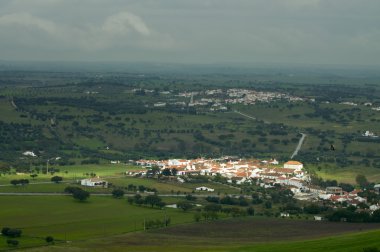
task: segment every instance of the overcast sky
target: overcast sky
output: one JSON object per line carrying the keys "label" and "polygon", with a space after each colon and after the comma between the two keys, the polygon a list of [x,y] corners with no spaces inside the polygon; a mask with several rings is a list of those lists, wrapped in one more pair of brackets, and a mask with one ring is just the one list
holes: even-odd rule
{"label": "overcast sky", "polygon": [[0,60],[104,61],[194,63],[281,63],[312,64],[340,64],[380,66],[380,0],[375,0],[0,0]]}

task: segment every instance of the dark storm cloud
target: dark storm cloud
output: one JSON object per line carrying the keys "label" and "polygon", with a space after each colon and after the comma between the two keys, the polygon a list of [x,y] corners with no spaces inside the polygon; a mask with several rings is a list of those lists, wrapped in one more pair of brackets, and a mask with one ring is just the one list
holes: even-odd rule
{"label": "dark storm cloud", "polygon": [[133,1],[109,0],[10,0],[0,2],[0,59],[35,60],[109,60],[206,63],[211,62],[227,63],[242,62],[322,63],[380,65],[380,25],[380,2],[373,0],[237,0],[194,0],[190,1],[178,0],[138,0]]}

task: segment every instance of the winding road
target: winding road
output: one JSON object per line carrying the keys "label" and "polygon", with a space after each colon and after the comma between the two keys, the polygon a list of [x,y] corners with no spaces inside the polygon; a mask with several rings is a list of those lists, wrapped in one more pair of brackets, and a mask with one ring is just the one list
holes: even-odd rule
{"label": "winding road", "polygon": [[[0,196],[71,196],[71,194],[69,193],[59,192],[53,193],[55,192],[0,192]],[[157,194],[157,196],[162,197],[174,197],[183,198],[187,196],[187,194]],[[215,193],[216,194],[192,194],[193,196],[201,198],[214,197],[219,197],[219,195]],[[112,193],[91,193],[91,196],[112,196]],[[228,193],[229,196],[237,198],[239,196],[243,196],[246,198],[251,198],[251,195],[229,194]],[[131,197],[136,195],[136,193],[128,193],[123,195],[126,197],[131,196]],[[150,195],[152,194],[143,194],[145,193],[141,194],[144,196]]]}
{"label": "winding road", "polygon": [[291,156],[290,158],[292,159],[292,158],[296,156],[301,148],[303,143],[306,136],[306,134],[302,133],[300,133],[302,136],[299,141],[297,146],[295,150]]}
{"label": "winding road", "polygon": [[[307,135],[303,133],[299,133],[302,135],[295,150],[291,156],[290,158],[292,159],[292,158],[296,156],[301,148],[305,138]],[[237,110],[234,110],[233,112],[248,118],[253,120],[257,120],[258,119],[254,117],[241,112]],[[263,122],[269,124],[271,122],[265,121]]]}

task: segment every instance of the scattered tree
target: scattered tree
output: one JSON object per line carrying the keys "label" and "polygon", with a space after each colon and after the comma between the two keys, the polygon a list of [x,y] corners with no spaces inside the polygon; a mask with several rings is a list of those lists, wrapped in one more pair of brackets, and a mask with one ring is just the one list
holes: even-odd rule
{"label": "scattered tree", "polygon": [[7,244],[10,246],[14,246],[15,247],[19,245],[19,241],[18,240],[8,239],[7,240]]}
{"label": "scattered tree", "polygon": [[359,173],[356,177],[356,181],[358,185],[359,185],[363,188],[367,186],[368,186],[369,183],[367,179],[364,175],[360,174]]}
{"label": "scattered tree", "polygon": [[247,210],[247,214],[250,216],[254,216],[254,214],[255,212],[253,207],[248,207]]}
{"label": "scattered tree", "polygon": [[74,187],[68,186],[70,187],[66,187],[64,191],[67,193],[71,193],[74,199],[76,199],[82,202],[83,202],[89,198],[90,197],[90,193],[78,187]]}
{"label": "scattered tree", "polygon": [[187,211],[193,208],[194,206],[194,205],[186,201],[182,201],[177,203],[177,207],[183,210],[183,211]]}
{"label": "scattered tree", "polygon": [[171,176],[172,174],[171,173],[171,169],[167,168],[166,168],[162,170],[161,174],[165,176]]}
{"label": "scattered tree", "polygon": [[122,198],[124,195],[124,190],[120,189],[114,189],[112,192],[112,196],[115,198]]}
{"label": "scattered tree", "polygon": [[201,214],[198,212],[197,211],[194,215],[194,219],[197,223],[198,222],[201,220]]}
{"label": "scattered tree", "polygon": [[145,197],[145,204],[150,205],[151,205],[152,209],[156,204],[157,206],[161,204],[159,204],[162,200],[161,198],[156,195],[149,195]]}
{"label": "scattered tree", "polygon": [[21,179],[17,180],[11,180],[10,183],[15,186],[20,185],[25,186],[23,185],[29,184],[29,180],[27,179]]}
{"label": "scattered tree", "polygon": [[30,176],[33,180],[39,175],[36,174],[31,174]]}
{"label": "scattered tree", "polygon": [[191,201],[195,201],[196,199],[196,197],[190,194],[187,194],[185,198],[187,199],[185,200]]}
{"label": "scattered tree", "polygon": [[52,182],[57,183],[61,182],[63,179],[62,177],[58,176],[53,176],[51,179]]}
{"label": "scattered tree", "polygon": [[54,243],[54,238],[51,236],[47,236],[45,239],[46,242],[50,244]]}
{"label": "scattered tree", "polygon": [[270,201],[266,201],[265,204],[265,208],[267,209],[271,209],[272,207],[272,202]]}
{"label": "scattered tree", "polygon": [[222,208],[221,205],[217,204],[209,204],[205,206],[204,209],[207,212],[217,212],[221,211]]}
{"label": "scattered tree", "polygon": [[2,227],[1,233],[4,237],[5,236],[13,238],[20,237],[22,233],[23,232],[19,229],[14,228],[4,227],[3,229]]}

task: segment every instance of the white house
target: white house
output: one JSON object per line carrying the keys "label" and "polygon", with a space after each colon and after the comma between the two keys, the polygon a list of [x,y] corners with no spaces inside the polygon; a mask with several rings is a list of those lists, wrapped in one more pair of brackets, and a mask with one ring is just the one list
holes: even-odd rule
{"label": "white house", "polygon": [[87,179],[82,179],[81,181],[81,185],[83,186],[87,186],[91,187],[100,186],[107,188],[108,186],[108,182],[99,178],[91,178]]}
{"label": "white house", "polygon": [[190,162],[187,160],[183,160],[173,159],[169,159],[168,161],[168,165],[171,166],[184,166],[185,164],[185,166]]}
{"label": "white house", "polygon": [[374,186],[375,193],[380,194],[380,184],[377,184],[375,185]]}
{"label": "white house", "polygon": [[369,206],[369,208],[371,211],[375,211],[379,209],[380,209],[380,206],[374,204],[374,205]]}
{"label": "white house", "polygon": [[199,191],[204,191],[213,192],[214,190],[214,189],[203,186],[199,187],[198,187],[194,190]]}
{"label": "white house", "polygon": [[28,156],[37,157],[37,155],[32,151],[25,151],[23,154],[23,155]]}
{"label": "white house", "polygon": [[269,163],[274,165],[278,165],[280,163],[275,159],[271,159],[273,160],[269,161]]}
{"label": "white house", "polygon": [[374,133],[367,130],[363,135],[362,133],[362,136],[369,137],[379,137],[374,134]]}
{"label": "white house", "polygon": [[124,173],[127,175],[133,176],[138,175],[142,175],[142,176],[146,175],[146,170],[129,170]]}
{"label": "white house", "polygon": [[236,184],[240,185],[244,183],[249,183],[250,184],[253,182],[251,180],[246,178],[245,176],[244,178],[242,178],[236,181]]}
{"label": "white house", "polygon": [[288,184],[294,186],[298,188],[302,188],[304,187],[304,183],[301,179],[295,178],[291,178],[288,180]]}
{"label": "white house", "polygon": [[183,183],[185,182],[185,180],[179,177],[177,177],[178,182]]}
{"label": "white house", "polygon": [[289,161],[285,163],[284,164],[284,168],[288,168],[292,169],[301,170],[303,168],[303,164],[301,162],[295,161]]}
{"label": "white house", "polygon": [[155,102],[153,106],[156,107],[165,107],[166,105],[166,103],[164,102],[157,102],[156,104]]}
{"label": "white house", "polygon": [[353,199],[355,200],[362,203],[366,203],[367,201],[367,199],[359,196],[357,196]]}
{"label": "white house", "polygon": [[329,200],[331,198],[332,194],[330,194],[320,193],[319,195],[318,193],[318,198],[324,200]]}

